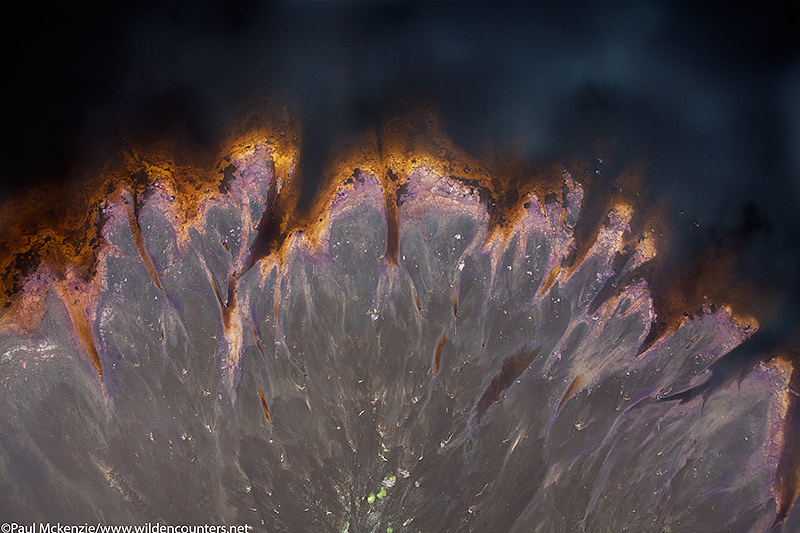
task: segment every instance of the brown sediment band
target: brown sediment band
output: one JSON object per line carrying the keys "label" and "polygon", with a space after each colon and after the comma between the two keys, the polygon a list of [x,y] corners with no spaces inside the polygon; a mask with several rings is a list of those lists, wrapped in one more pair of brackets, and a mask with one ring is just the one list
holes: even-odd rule
{"label": "brown sediment band", "polygon": [[518,353],[503,360],[502,367],[498,374],[493,377],[474,409],[474,413],[472,419],[472,425],[479,423],[490,406],[498,401],[502,392],[512,385],[517,378],[529,367],[531,363],[539,353],[541,349],[537,348],[533,350],[523,348]]}
{"label": "brown sediment band", "polygon": [[81,303],[79,298],[73,295],[66,282],[56,284],[56,289],[58,294],[65,306],[76,335],[79,342],[87,352],[89,359],[95,370],[100,380],[101,388],[105,391],[105,386],[103,380],[103,368],[94,338],[92,329],[84,307]]}
{"label": "brown sediment band", "polygon": [[227,298],[222,307],[223,324],[226,331],[230,328],[231,318],[231,314],[236,310],[237,302],[237,279],[234,275],[230,275],[228,279],[228,289]]}
{"label": "brown sediment band", "polygon": [[399,197],[399,190],[396,183],[397,177],[391,169],[387,169],[386,175],[389,177],[383,180],[384,200],[387,228],[386,241],[385,260],[391,265],[397,265],[399,246],[399,219],[398,206],[401,201]]}
{"label": "brown sediment band", "polygon": [[537,294],[540,297],[544,295],[551,288],[555,282],[561,270],[561,264],[559,261],[555,266],[549,273],[542,284]]}
{"label": "brown sediment band", "polygon": [[[267,197],[266,209],[258,225],[255,238],[248,252],[243,274],[263,258],[280,249],[289,234],[289,206],[287,206],[287,195],[278,195],[277,178],[270,181]],[[273,162],[272,167],[274,172],[275,166]]]}
{"label": "brown sediment band", "polygon": [[269,424],[272,425],[269,406],[265,396],[260,386],[259,386],[257,390],[258,395],[261,403],[262,409]]}
{"label": "brown sediment band", "polygon": [[163,290],[157,273],[150,257],[146,250],[141,230],[136,213],[128,206],[127,202],[123,202],[124,208],[129,219],[130,227],[138,253],[144,264],[154,284],[159,290]]}
{"label": "brown sediment band", "polygon": [[560,411],[566,403],[575,393],[581,386],[584,382],[584,378],[583,374],[578,374],[573,378],[565,391],[562,396],[557,407],[557,411]]}
{"label": "brown sediment band", "polygon": [[434,374],[438,375],[440,368],[442,353],[443,348],[447,340],[447,333],[443,332],[439,338],[435,350],[434,358],[433,363]]}
{"label": "brown sediment band", "polygon": [[411,289],[414,302],[415,306],[417,310],[420,315],[422,314],[422,310],[420,302],[418,293],[415,287],[412,285]]}

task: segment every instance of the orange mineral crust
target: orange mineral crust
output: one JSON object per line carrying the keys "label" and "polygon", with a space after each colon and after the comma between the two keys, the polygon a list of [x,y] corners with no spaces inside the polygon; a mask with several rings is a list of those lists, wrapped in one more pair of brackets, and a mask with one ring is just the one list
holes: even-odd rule
{"label": "orange mineral crust", "polygon": [[[581,215],[575,222],[571,252],[551,268],[543,292],[559,278],[568,277],[595,242],[609,213],[618,213],[630,227],[617,245],[619,275],[610,280],[604,289],[609,295],[642,274],[653,280],[658,319],[642,349],[706,305],[711,297],[717,304],[732,301],[747,322],[753,312],[764,312],[764,304],[734,295],[747,292],[720,281],[736,276],[728,267],[725,276],[712,275],[712,259],[697,260],[690,273],[662,273],[655,252],[657,240],[664,241],[663,226],[657,222],[658,209],[630,208],[641,200],[642,165],[637,163],[620,175],[613,189],[593,183],[592,165],[578,161],[539,166],[523,165],[489,156],[477,157],[463,152],[444,135],[433,112],[401,115],[335,151],[327,167],[313,204],[307,211],[298,210],[297,201],[302,181],[294,174],[298,164],[301,130],[284,109],[265,118],[264,114],[249,115],[213,155],[163,141],[158,145],[126,149],[96,177],[88,176],[55,188],[48,187],[4,204],[0,213],[0,283],[3,307],[25,307],[27,315],[36,321],[35,297],[28,296],[26,305],[15,304],[23,286],[40,265],[47,265],[59,279],[69,267],[85,281],[94,277],[99,250],[105,245],[101,235],[107,202],[124,198],[134,237],[138,236],[138,204],[156,188],[169,197],[176,227],[183,233],[204,210],[205,205],[226,196],[236,203],[236,195],[229,187],[235,182],[236,161],[243,162],[258,149],[269,153],[261,162],[276,174],[274,195],[265,194],[261,201],[270,202],[267,218],[258,222],[258,238],[244,260],[246,269],[279,249],[291,231],[302,231],[310,243],[325,226],[328,206],[341,182],[354,179],[363,171],[376,176],[382,185],[387,221],[386,261],[396,262],[398,231],[398,210],[408,186],[408,177],[414,168],[425,168],[463,186],[487,207],[490,231],[486,241],[508,239],[509,231],[530,203],[527,196],[570,203],[569,195],[580,195]],[[155,271],[150,274],[158,284]]]}

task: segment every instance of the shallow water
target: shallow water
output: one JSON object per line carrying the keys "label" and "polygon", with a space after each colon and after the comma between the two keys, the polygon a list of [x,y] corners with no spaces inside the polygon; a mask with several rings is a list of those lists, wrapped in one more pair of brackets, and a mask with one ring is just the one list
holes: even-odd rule
{"label": "shallow water", "polygon": [[[507,237],[487,237],[488,215],[476,192],[418,166],[399,205],[398,264],[385,259],[387,227],[380,182],[366,171],[337,191],[319,244],[294,233],[283,259],[266,258],[247,271],[244,267],[273,178],[267,146],[233,163],[241,169],[228,194],[208,200],[191,228],[175,227],[171,196],[155,186],[139,207],[140,247],[122,202],[107,205],[106,242],[90,306],[82,308],[102,371],[92,361],[76,315],[76,291],[42,273],[37,290],[46,298],[46,314],[31,334],[12,328],[0,332],[0,515],[19,521],[138,523],[247,523],[263,531],[628,531],[768,530],[776,515],[773,489],[790,369],[763,363],[745,379],[707,398],[667,402],[659,399],[708,379],[708,367],[752,334],[724,308],[711,308],[638,353],[655,317],[646,281],[622,288],[617,296],[596,298],[607,281],[624,277],[611,267],[629,229],[626,207],[611,211],[589,252],[574,269],[551,274],[569,253],[582,197],[580,186],[565,174],[566,197],[548,204],[535,197]],[[645,242],[623,270],[628,271],[653,255]]]}

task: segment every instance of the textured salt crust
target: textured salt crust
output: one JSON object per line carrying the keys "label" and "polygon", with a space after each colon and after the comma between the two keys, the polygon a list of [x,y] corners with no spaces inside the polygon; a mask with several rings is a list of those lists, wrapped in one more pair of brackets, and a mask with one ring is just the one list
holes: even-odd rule
{"label": "textured salt crust", "polygon": [[[146,260],[137,244],[123,203],[109,203],[104,234],[107,243],[91,288],[72,286],[45,276],[34,289],[47,310],[32,334],[9,328],[0,334],[0,427],[0,514],[21,520],[194,523],[247,523],[264,530],[384,531],[390,522],[395,531],[582,530],[766,530],[776,515],[771,489],[781,442],[789,369],[762,364],[739,385],[683,404],[655,399],[705,380],[709,365],[746,339],[747,334],[724,308],[690,320],[636,356],[655,316],[646,282],[636,282],[589,313],[588,307],[613,272],[610,266],[628,231],[629,207],[616,207],[580,265],[569,271],[557,269],[574,245],[572,232],[583,196],[580,186],[565,174],[567,205],[543,204],[535,196],[509,235],[487,238],[488,216],[476,193],[420,167],[412,172],[398,208],[400,236],[397,267],[387,263],[384,200],[378,180],[366,172],[337,192],[319,242],[292,234],[281,263],[270,258],[241,275],[274,176],[268,147],[259,146],[233,162],[240,169],[227,194],[209,199],[189,228],[176,227],[169,192],[156,186],[142,203],[138,219]],[[537,357],[477,419],[476,405],[509,356],[535,351]],[[66,305],[67,297],[83,306],[102,365],[102,383]],[[224,307],[232,274],[237,277],[237,300],[226,326]],[[653,256],[652,246],[645,241],[624,272]]]}

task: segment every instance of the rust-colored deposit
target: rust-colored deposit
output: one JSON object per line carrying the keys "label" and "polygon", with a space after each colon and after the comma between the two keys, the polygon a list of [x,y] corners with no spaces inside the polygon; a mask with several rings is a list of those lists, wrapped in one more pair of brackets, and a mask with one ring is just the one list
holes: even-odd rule
{"label": "rust-colored deposit", "polygon": [[260,386],[259,386],[257,391],[261,404],[263,411],[268,422],[271,426],[271,418],[269,406],[265,396]]}
{"label": "rust-colored deposit", "polygon": [[434,374],[438,375],[440,369],[442,353],[443,348],[447,340],[447,333],[443,332],[439,338],[435,350],[434,358],[433,363]]}
{"label": "rust-colored deposit", "polygon": [[514,382],[528,367],[539,353],[540,347],[533,350],[526,348],[522,348],[518,353],[503,360],[502,367],[499,373],[494,376],[485,390],[474,409],[473,417],[471,422],[473,426],[479,423],[490,406],[499,400],[502,392],[509,388]]}
{"label": "rust-colored deposit", "polygon": [[127,202],[123,202],[124,208],[129,219],[130,226],[136,247],[140,257],[145,265],[154,284],[159,290],[163,290],[160,281],[158,274],[148,253],[145,246],[140,226],[138,220],[137,214],[135,213],[138,209],[131,209]]}
{"label": "rust-colored deposit", "polygon": [[581,386],[584,382],[584,374],[577,374],[571,381],[561,398],[556,411],[560,411],[566,403],[576,392]]}
{"label": "rust-colored deposit", "polygon": [[105,385],[103,381],[103,371],[102,364],[88,316],[90,312],[88,307],[94,299],[86,296],[92,296],[93,291],[87,290],[77,281],[66,279],[55,285],[56,292],[64,304],[70,319],[79,344],[86,352],[92,365],[96,372],[100,381],[101,388],[105,391]]}

